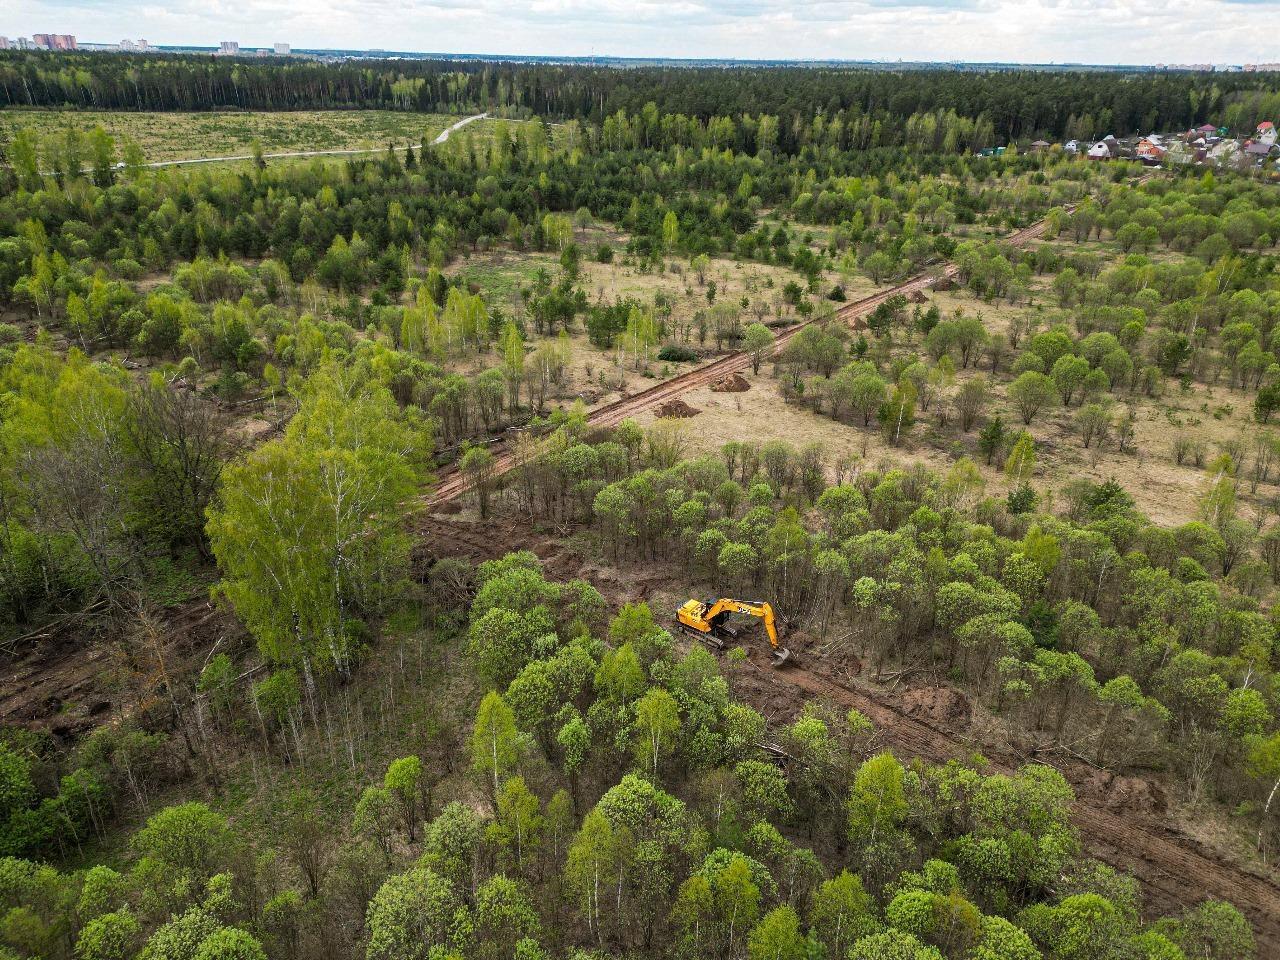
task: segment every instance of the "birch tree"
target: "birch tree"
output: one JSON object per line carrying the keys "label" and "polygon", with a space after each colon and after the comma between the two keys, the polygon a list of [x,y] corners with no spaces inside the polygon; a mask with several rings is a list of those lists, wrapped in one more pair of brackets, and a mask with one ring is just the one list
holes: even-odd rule
{"label": "birch tree", "polygon": [[355,645],[352,623],[381,610],[404,581],[410,545],[402,524],[421,477],[420,465],[428,444],[427,431],[401,413],[386,388],[360,382],[350,373],[329,365],[318,372],[304,390],[299,411],[282,438],[267,443],[225,470],[221,505],[211,511],[208,528],[212,550],[224,575],[220,588],[257,639],[264,656],[273,661],[302,662],[305,670],[317,659],[346,675],[350,671]]}

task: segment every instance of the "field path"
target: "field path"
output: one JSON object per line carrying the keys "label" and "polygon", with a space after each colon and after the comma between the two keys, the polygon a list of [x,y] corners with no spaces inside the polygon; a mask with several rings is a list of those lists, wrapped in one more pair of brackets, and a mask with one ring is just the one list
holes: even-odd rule
{"label": "field path", "polygon": [[479,120],[488,118],[489,114],[486,112],[462,119],[444,130],[434,139],[433,144],[438,145],[446,143],[452,133],[471,123]]}
{"label": "field path", "polygon": [[[743,371],[751,365],[751,353],[738,350],[640,392],[606,404],[591,411],[587,419],[590,426],[604,428],[615,426],[623,420],[735,373]],[[865,316],[891,297],[925,290],[944,279],[950,282],[958,273],[958,266],[949,263],[939,271],[924,273],[840,308],[835,314],[835,320],[848,323]],[[473,486],[469,478],[451,467],[439,473],[439,481],[425,501],[429,508],[455,499]],[[1005,238],[1003,242],[1021,246],[1042,236],[1047,228],[1047,221],[1041,220]],[[494,477],[505,474],[517,465],[513,454],[502,442],[494,445],[495,454]],[[803,329],[816,321],[806,320],[783,329],[776,335],[774,351],[780,350]]]}

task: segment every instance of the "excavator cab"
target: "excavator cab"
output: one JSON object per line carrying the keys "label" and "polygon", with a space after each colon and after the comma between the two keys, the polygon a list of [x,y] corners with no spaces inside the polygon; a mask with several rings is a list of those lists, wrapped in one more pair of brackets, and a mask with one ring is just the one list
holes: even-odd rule
{"label": "excavator cab", "polygon": [[689,599],[677,611],[676,620],[681,629],[717,649],[723,649],[725,639],[735,639],[740,632],[727,621],[731,614],[739,613],[754,616],[763,620],[766,632],[772,648],[772,666],[777,668],[791,658],[790,650],[780,645],[776,619],[771,603],[759,601],[745,601],[728,598],[701,600]]}

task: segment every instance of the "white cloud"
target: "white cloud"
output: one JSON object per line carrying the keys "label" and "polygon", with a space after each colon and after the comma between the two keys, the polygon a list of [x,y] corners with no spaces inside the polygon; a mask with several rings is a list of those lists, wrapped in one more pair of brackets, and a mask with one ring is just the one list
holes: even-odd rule
{"label": "white cloud", "polygon": [[1269,40],[1280,34],[1280,3],[1267,0],[771,0],[234,0],[0,0],[0,33],[71,32],[88,41],[109,41],[142,36],[154,43],[212,44],[236,38],[249,47],[281,40],[299,47],[372,48],[467,53],[706,57],[786,59],[814,58],[1132,63],[1272,60],[1277,57]]}

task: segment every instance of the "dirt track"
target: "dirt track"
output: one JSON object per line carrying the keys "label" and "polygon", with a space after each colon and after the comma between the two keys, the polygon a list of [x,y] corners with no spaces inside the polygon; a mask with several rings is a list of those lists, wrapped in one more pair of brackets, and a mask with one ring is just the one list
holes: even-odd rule
{"label": "dirt track", "polygon": [[[698,388],[747,369],[751,364],[751,354],[742,351],[729,354],[640,392],[603,405],[588,414],[588,425],[599,428],[609,428],[636,414],[652,409]],[[834,316],[838,322],[849,323],[868,314],[883,302],[896,295],[906,295],[927,289],[942,279],[952,280],[959,272],[955,264],[950,264],[935,273],[925,273],[840,308]],[[472,483],[466,476],[451,468],[442,472],[426,504],[430,508],[452,501],[471,488]],[[1020,245],[1042,236],[1048,224],[1042,220],[1007,237],[1003,242]],[[515,467],[514,457],[504,443],[495,447],[494,476],[501,476]],[[777,333],[774,350],[780,350],[803,329],[816,321],[807,319]]]}
{"label": "dirt track", "polygon": [[[1208,898],[1225,899],[1240,908],[1252,922],[1259,945],[1258,957],[1280,957],[1280,888],[1273,881],[1201,848],[1196,841],[1170,828],[1159,816],[1111,810],[1101,801],[1078,795],[1072,814],[1087,853],[1136,877],[1141,883],[1148,912],[1170,914]],[[806,699],[821,698],[859,710],[873,721],[884,744],[903,758],[920,757],[933,763],[971,756],[979,746],[990,761],[990,772],[1011,772],[1024,761],[999,744],[979,744],[904,713],[888,694],[835,677],[833,664],[802,654],[800,665],[777,670],[769,668],[765,653],[751,649],[747,661],[730,673],[735,694],[753,705],[772,721],[789,720]],[[475,561],[497,557],[509,550],[530,549],[542,559],[548,575],[561,579],[579,576],[589,579],[613,603],[647,598],[653,589],[673,585],[670,573],[627,574],[591,569],[549,537],[535,535],[526,525],[515,523],[479,525],[437,516],[421,516],[417,528],[427,552],[435,556],[463,556]]]}

